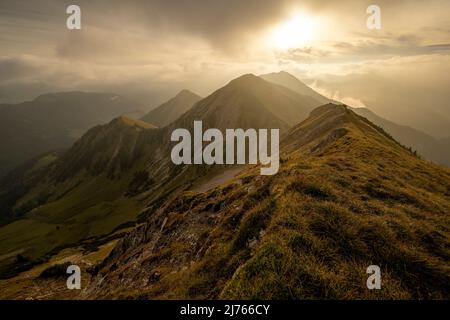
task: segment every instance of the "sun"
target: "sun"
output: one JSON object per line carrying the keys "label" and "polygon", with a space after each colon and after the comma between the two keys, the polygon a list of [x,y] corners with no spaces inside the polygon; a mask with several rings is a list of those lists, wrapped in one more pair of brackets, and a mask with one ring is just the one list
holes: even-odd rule
{"label": "sun", "polygon": [[303,14],[296,14],[286,21],[279,25],[274,28],[271,37],[271,43],[275,48],[285,50],[294,48],[303,47],[308,45],[312,42],[317,31],[317,24],[314,18]]}

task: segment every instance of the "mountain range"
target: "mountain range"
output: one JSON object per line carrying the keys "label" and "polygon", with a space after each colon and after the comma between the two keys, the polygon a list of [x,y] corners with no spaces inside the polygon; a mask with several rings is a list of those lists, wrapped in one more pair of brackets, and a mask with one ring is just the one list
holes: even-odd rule
{"label": "mountain range", "polygon": [[28,160],[47,152],[69,147],[89,129],[96,125],[108,122],[117,117],[124,114],[133,115],[139,113],[143,106],[115,94],[101,93],[67,92],[63,93],[46,94],[38,97],[32,101],[14,105],[0,105],[0,176],[4,175],[9,171]]}
{"label": "mountain range", "polygon": [[450,167],[450,139],[437,139],[425,133],[407,126],[402,126],[383,118],[366,108],[355,108],[355,112],[381,127],[394,137],[397,140],[406,146],[410,147],[416,151],[423,157],[436,163],[444,164]]}
{"label": "mountain range", "polygon": [[[366,118],[383,129],[390,134],[398,141],[415,151],[420,155],[427,159],[439,164],[444,164],[450,167],[450,139],[438,139],[423,132],[410,127],[398,124],[383,118],[367,108],[354,108],[353,111]],[[338,103],[319,94],[288,73],[282,72],[263,75],[260,76],[266,80],[286,87],[298,93],[307,95],[319,101],[323,104],[331,102]]]}
{"label": "mountain range", "polygon": [[[399,299],[448,297],[449,276],[447,227],[448,223],[450,172],[420,160],[379,128],[342,105],[327,104],[314,110],[307,119],[289,130],[282,142],[282,168],[280,173],[272,177],[260,177],[254,167],[245,170],[237,177],[218,187],[203,193],[184,192],[159,208],[150,208],[148,221],[119,241],[108,257],[94,269],[91,282],[82,298],[183,299],[368,299],[389,298]],[[383,292],[370,291],[365,287],[366,267],[375,263],[383,269]]]}
{"label": "mountain range", "polygon": [[[152,112],[141,121],[123,116],[90,129],[65,152],[50,152],[34,158],[4,177],[0,185],[0,276],[8,280],[0,281],[4,296],[14,298],[65,298],[64,283],[57,277],[23,277],[23,270],[49,270],[63,261],[79,262],[88,274],[85,290],[70,298],[181,298],[272,299],[333,298],[337,299],[410,298],[448,298],[449,276],[449,249],[450,170],[423,160],[381,128],[349,107],[328,101],[289,75],[283,73],[259,77],[250,74],[239,77],[200,101],[192,93],[183,92],[160,109],[176,109],[174,113]],[[170,133],[177,128],[185,128],[192,132],[193,120],[201,120],[205,128],[280,128],[282,133],[279,174],[271,177],[259,176],[258,166],[175,166],[170,159]],[[377,263],[383,270],[384,291],[372,292],[365,287],[366,267]],[[85,262],[100,251],[103,255],[93,266]],[[39,292],[13,289],[19,287],[39,287]]]}
{"label": "mountain range", "polygon": [[277,73],[272,73],[260,75],[261,78],[269,82],[277,84],[285,87],[293,91],[303,95],[308,96],[316,100],[322,105],[333,101],[318,93],[305,84],[295,77],[287,72],[281,71]]}

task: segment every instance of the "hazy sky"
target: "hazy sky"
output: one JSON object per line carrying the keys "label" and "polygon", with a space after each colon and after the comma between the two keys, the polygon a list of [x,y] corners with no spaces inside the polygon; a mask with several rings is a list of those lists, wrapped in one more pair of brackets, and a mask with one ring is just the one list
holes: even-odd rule
{"label": "hazy sky", "polygon": [[[412,125],[435,135],[450,136],[450,18],[450,0],[373,1],[355,0],[328,1],[254,0],[172,0],[107,0],[84,1],[46,0],[0,0],[0,102],[19,102],[49,91],[83,90],[116,92],[135,97],[152,107],[185,87],[204,96],[243,73],[258,74],[282,70],[290,72],[326,95],[356,106],[367,106],[382,115],[401,123]],[[82,13],[82,30],[66,30],[66,9],[69,4],[80,5]],[[370,30],[366,27],[367,7],[375,3],[381,8],[382,30]]]}

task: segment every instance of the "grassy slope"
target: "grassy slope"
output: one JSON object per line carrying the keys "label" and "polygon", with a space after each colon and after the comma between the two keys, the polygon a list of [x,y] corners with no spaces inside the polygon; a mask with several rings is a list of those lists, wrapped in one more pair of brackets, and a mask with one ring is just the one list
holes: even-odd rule
{"label": "grassy slope", "polygon": [[[80,186],[60,199],[42,206],[34,210],[23,219],[14,222],[0,229],[0,252],[5,253],[20,250],[21,254],[32,260],[40,258],[57,247],[77,244],[84,239],[101,236],[113,232],[115,228],[127,222],[134,221],[142,208],[142,204],[138,203],[134,200],[122,196],[124,187],[103,177],[99,177]],[[9,261],[1,261],[3,265]]]}
{"label": "grassy slope", "polygon": [[139,104],[113,94],[99,93],[67,92],[42,95],[34,100],[14,105],[4,105],[0,110],[0,176],[4,175],[17,166],[27,160],[49,151],[70,147],[73,143],[77,139],[90,128],[99,124],[106,123],[112,119],[126,113],[144,109],[144,107]]}
{"label": "grassy slope", "polygon": [[398,141],[407,146],[409,146],[416,150],[420,155],[433,162],[441,164],[450,165],[450,148],[447,148],[450,144],[447,142],[436,139],[422,132],[406,126],[399,125],[376,115],[371,111],[365,108],[357,108],[353,110],[358,114],[368,119],[372,122],[380,126],[394,137]]}
{"label": "grassy slope", "polygon": [[[155,151],[160,143],[158,136],[154,137],[152,126],[140,121],[122,117],[113,121],[108,125],[94,128],[56,163],[46,170],[48,174],[15,202],[15,209],[23,211],[22,208],[34,208],[20,219],[0,228],[0,274],[16,274],[12,271],[18,254],[33,262],[47,259],[61,248],[79,245],[81,241],[92,238],[108,237],[113,231],[137,220],[144,207],[153,201],[164,199],[178,190],[207,181],[213,176],[221,172],[223,168],[198,166],[186,168],[176,167],[170,164],[170,159],[157,160],[155,154],[170,152],[169,145],[163,145],[164,151]],[[144,194],[127,194],[136,172],[140,172],[150,165],[148,181],[150,185]],[[32,170],[28,170],[27,174],[32,175]],[[44,199],[41,205],[38,199]]]}
{"label": "grassy slope", "polygon": [[[284,88],[273,85],[255,76],[247,75],[235,80],[206,99],[176,122],[172,127],[153,130],[153,126],[142,121],[121,117],[112,121],[108,125],[94,127],[47,169],[39,179],[33,179],[26,186],[10,210],[7,202],[8,217],[23,216],[23,219],[0,228],[0,238],[3,242],[0,246],[0,257],[20,250],[26,258],[34,260],[48,253],[56,247],[68,245],[89,237],[107,234],[114,228],[125,222],[135,220],[145,203],[139,204],[130,196],[123,198],[135,174],[145,170],[149,175],[137,184],[133,196],[144,190],[150,201],[167,197],[178,189],[207,181],[215,174],[222,172],[222,168],[191,167],[187,168],[175,167],[167,156],[170,152],[171,143],[164,143],[164,139],[168,139],[173,128],[183,127],[191,128],[194,120],[203,119],[205,125],[222,128],[244,127],[274,127],[288,129],[288,123],[301,119],[311,107],[308,103],[317,103],[306,97],[300,96]],[[12,262],[10,257],[8,261],[0,260],[0,267]],[[281,120],[274,116],[273,112],[280,113]],[[14,188],[12,194],[17,195]]]}
{"label": "grassy slope", "polygon": [[[257,169],[251,170],[230,184],[206,193],[187,193],[151,215],[147,227],[136,230],[123,240],[104,264],[97,280],[102,279],[102,284],[95,281],[91,284],[90,298],[108,297],[161,298],[289,299],[328,298],[343,299],[402,298],[449,298],[450,221],[448,213],[450,209],[450,171],[418,159],[374,126],[352,113],[342,118],[322,112],[293,129],[285,142],[280,173],[272,177],[259,177]],[[382,272],[382,291],[369,291],[366,287],[366,268],[372,264],[380,265]],[[322,124],[322,130],[314,130],[317,126],[316,120]],[[143,242],[142,232],[148,235]],[[133,264],[126,263],[132,257]],[[332,125],[325,126],[329,119]]]}
{"label": "grassy slope", "polygon": [[77,290],[67,290],[66,283],[66,275],[46,278],[39,277],[43,271],[56,265],[63,265],[69,263],[78,265],[81,268],[82,274],[81,282],[83,287],[89,283],[89,274],[87,271],[91,266],[105,258],[114,246],[117,240],[115,240],[99,247],[96,251],[87,253],[80,248],[72,248],[63,250],[48,261],[39,265],[28,271],[21,274],[15,278],[4,280],[0,280],[0,299],[18,299],[22,300],[27,299],[39,300],[48,299],[73,299],[77,298],[80,292]]}

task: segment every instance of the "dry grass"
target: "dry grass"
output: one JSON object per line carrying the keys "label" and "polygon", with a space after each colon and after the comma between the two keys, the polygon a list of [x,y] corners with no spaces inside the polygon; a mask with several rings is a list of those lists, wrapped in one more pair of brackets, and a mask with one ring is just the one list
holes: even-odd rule
{"label": "dry grass", "polygon": [[[311,145],[306,144],[300,151],[283,155],[284,163],[278,175],[258,180],[253,176],[241,177],[239,182],[223,188],[220,197],[210,193],[205,196],[223,205],[220,221],[208,233],[208,239],[202,244],[208,248],[180,270],[168,264],[159,263],[170,270],[156,283],[137,295],[142,298],[183,298],[196,299],[213,298],[236,299],[448,299],[450,295],[450,216],[450,174],[448,169],[436,166],[419,159],[383,135],[373,133],[365,134],[350,124],[346,135],[311,152]],[[382,272],[382,290],[368,290],[366,268],[373,264],[380,265]],[[194,214],[198,208],[194,203],[189,214]]]}

